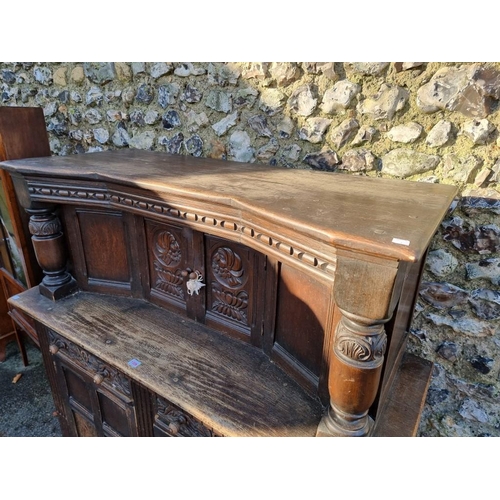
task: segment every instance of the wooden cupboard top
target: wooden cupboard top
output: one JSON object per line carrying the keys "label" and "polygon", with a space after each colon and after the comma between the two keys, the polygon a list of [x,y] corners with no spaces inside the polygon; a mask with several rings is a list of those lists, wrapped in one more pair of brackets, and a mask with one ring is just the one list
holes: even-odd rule
{"label": "wooden cupboard top", "polygon": [[[55,302],[41,295],[36,287],[10,299],[11,304],[62,336],[108,363],[154,392],[177,405],[217,433],[227,436],[314,436],[322,413],[322,408],[318,399],[310,396],[286,375],[257,348],[236,340],[142,300],[82,292]],[[138,360],[141,365],[134,367],[132,360]]]}
{"label": "wooden cupboard top", "polygon": [[173,197],[186,199],[200,207],[216,206],[223,211],[225,207],[238,216],[243,224],[256,218],[266,221],[272,227],[277,227],[329,245],[406,261],[415,261],[421,258],[457,192],[453,186],[388,179],[374,178],[306,170],[299,170],[146,151],[128,149],[75,155],[5,161],[0,164],[2,168],[30,178],[59,179],[139,188],[167,202]]}

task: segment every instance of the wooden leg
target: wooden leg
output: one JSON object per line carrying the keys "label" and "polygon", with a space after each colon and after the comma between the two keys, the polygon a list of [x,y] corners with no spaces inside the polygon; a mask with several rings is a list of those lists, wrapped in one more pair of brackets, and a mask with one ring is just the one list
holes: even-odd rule
{"label": "wooden leg", "polygon": [[28,366],[29,362],[28,361],[27,353],[25,347],[24,342],[14,325],[14,330],[8,334],[4,335],[0,338],[0,362],[4,362],[6,358],[6,347],[8,343],[15,340],[19,348],[24,366]]}
{"label": "wooden leg", "polygon": [[6,344],[11,340],[5,337],[2,337],[0,340],[0,363],[5,361],[6,355]]}
{"label": "wooden leg", "polygon": [[17,329],[15,325],[14,326],[14,333],[16,340],[18,346],[20,351],[23,363],[25,367],[29,365],[29,362],[24,341],[20,333]]}
{"label": "wooden leg", "polygon": [[387,341],[384,325],[390,318],[394,308],[393,297],[398,295],[393,293],[396,285],[397,267],[394,263],[381,261],[377,259],[363,261],[341,253],[338,257],[334,288],[336,306],[342,314],[335,330],[333,353],[330,362],[328,384],[330,399],[330,407],[318,426],[317,436],[367,436],[371,434],[374,423],[367,413],[374,402],[379,388]]}
{"label": "wooden leg", "polygon": [[379,385],[387,339],[383,325],[361,322],[361,317],[355,320],[344,312],[337,328],[334,343],[334,353],[332,357],[329,375],[329,387],[331,402],[328,414],[322,421],[317,432],[317,436],[365,436],[370,434],[373,427],[373,421],[368,415],[368,411],[375,399]]}

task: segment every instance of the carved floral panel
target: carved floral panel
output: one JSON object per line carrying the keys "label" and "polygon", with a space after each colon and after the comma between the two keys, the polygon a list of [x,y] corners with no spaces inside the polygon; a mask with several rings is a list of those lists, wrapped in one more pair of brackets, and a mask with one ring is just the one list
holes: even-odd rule
{"label": "carved floral panel", "polygon": [[210,284],[211,296],[209,302],[209,311],[230,320],[246,326],[250,324],[249,316],[250,298],[251,294],[249,278],[249,258],[235,245],[222,244],[211,247],[209,260]]}
{"label": "carved floral panel", "polygon": [[172,228],[166,226],[156,225],[148,225],[150,254],[151,263],[150,267],[151,279],[151,288],[173,298],[183,301],[185,300],[184,280],[180,272],[185,268],[184,261],[186,252],[183,247],[183,243],[180,236],[179,232]]}

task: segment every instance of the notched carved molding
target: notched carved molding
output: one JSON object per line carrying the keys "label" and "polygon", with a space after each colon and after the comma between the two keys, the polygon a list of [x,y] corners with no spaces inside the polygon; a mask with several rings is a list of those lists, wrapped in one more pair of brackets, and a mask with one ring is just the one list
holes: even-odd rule
{"label": "notched carved molding", "polygon": [[28,190],[32,198],[43,197],[49,197],[57,199],[77,199],[84,200],[86,199],[91,200],[102,201],[106,200],[110,197],[105,190],[96,190],[95,188],[89,189],[80,187],[76,189],[69,187],[57,187],[42,185],[28,181]]}
{"label": "notched carved molding", "polygon": [[238,221],[214,218],[210,215],[183,210],[155,201],[151,201],[145,198],[115,191],[108,191],[104,189],[79,187],[75,189],[70,186],[52,185],[31,180],[27,182],[32,200],[60,203],[62,199],[79,200],[84,204],[112,205],[130,208],[137,212],[162,215],[173,220],[185,220],[195,225],[215,227],[228,234],[237,232],[253,240],[265,254],[266,248],[271,248],[285,258],[293,260],[333,277],[335,270],[335,259],[328,260],[323,257],[309,253],[292,242],[265,233],[256,227],[252,227]]}

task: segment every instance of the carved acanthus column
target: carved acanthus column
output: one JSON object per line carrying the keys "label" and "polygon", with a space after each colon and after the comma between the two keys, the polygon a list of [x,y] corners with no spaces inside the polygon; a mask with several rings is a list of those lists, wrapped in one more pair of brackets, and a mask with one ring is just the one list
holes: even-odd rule
{"label": "carved acanthus column", "polygon": [[73,293],[77,290],[77,285],[75,279],[66,271],[67,256],[64,237],[60,220],[54,212],[55,206],[48,206],[43,208],[31,208],[26,210],[30,216],[29,229],[32,236],[32,240],[37,260],[44,273],[44,277],[39,287],[40,293],[45,296],[53,300],[57,300]]}
{"label": "carved acanthus column", "polygon": [[394,305],[392,301],[397,267],[387,267],[375,262],[361,261],[343,256],[339,256],[335,281],[335,301],[341,315],[336,328],[329,372],[330,407],[318,427],[317,436],[368,436],[373,428],[373,420],[369,417],[368,412],[376,397],[380,382],[387,340],[384,324],[390,319]]}

